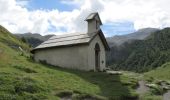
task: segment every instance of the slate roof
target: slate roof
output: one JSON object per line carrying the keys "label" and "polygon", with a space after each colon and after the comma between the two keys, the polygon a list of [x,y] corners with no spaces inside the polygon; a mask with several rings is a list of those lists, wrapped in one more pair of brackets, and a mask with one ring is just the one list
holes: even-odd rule
{"label": "slate roof", "polygon": [[54,36],[52,37],[35,48],[36,49],[44,48],[49,47],[53,47],[56,46],[54,47],[58,46],[69,45],[73,44],[88,43],[89,42],[91,38],[88,34],[82,33],[72,33],[74,34],[69,34]]}
{"label": "slate roof", "polygon": [[[100,16],[99,15],[96,11],[95,13],[92,13],[84,20],[87,21],[94,19],[96,16]],[[100,25],[102,25],[102,23],[100,17],[98,17],[99,19]]]}
{"label": "slate roof", "polygon": [[104,45],[106,50],[109,50],[110,49],[104,36],[101,30],[101,29],[97,31],[98,32],[88,34],[86,33],[79,33],[69,34],[54,36],[49,39],[46,41],[42,43],[31,51],[33,53],[35,50],[42,49],[55,47],[66,46],[81,44],[86,44],[90,43],[97,34],[99,34]]}

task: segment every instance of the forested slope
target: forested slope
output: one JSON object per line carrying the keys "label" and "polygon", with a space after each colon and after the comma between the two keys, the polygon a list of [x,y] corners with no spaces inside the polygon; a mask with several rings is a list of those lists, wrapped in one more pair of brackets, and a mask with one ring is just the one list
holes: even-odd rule
{"label": "forested slope", "polygon": [[170,61],[170,28],[167,28],[160,30],[153,33],[148,37],[144,40],[134,40],[130,42],[127,42],[120,46],[116,46],[112,47],[111,52],[113,52],[110,56],[114,57],[110,65],[111,65],[112,68],[118,70],[122,69],[123,70],[128,70],[140,72],[147,71],[155,68],[159,66],[160,66],[166,62]]}

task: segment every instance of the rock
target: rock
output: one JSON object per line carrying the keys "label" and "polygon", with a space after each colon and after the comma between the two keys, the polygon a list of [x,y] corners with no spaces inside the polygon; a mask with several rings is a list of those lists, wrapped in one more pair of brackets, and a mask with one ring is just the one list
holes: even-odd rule
{"label": "rock", "polygon": [[163,86],[161,87],[165,90],[169,90],[170,88],[167,86]]}
{"label": "rock", "polygon": [[163,80],[157,80],[155,83],[159,85],[161,85],[163,82]]}
{"label": "rock", "polygon": [[147,87],[152,88],[157,88],[159,86],[155,84],[146,84]]}
{"label": "rock", "polygon": [[24,50],[19,46],[19,50],[22,51]]}
{"label": "rock", "polygon": [[167,81],[167,84],[170,85],[170,81]]}
{"label": "rock", "polygon": [[121,75],[123,73],[119,71],[106,71],[106,73],[108,73],[110,75]]}
{"label": "rock", "polygon": [[151,90],[152,93],[156,95],[162,95],[164,92],[163,88],[160,86],[156,84],[146,84],[146,86],[148,86]]}

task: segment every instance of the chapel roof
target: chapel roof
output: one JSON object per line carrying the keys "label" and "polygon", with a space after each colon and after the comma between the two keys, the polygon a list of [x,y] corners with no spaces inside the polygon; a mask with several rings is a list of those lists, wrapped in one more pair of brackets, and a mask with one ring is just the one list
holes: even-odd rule
{"label": "chapel roof", "polygon": [[83,33],[69,33],[71,34],[60,35],[54,36],[50,38],[46,41],[41,44],[34,49],[38,49],[43,48],[58,46],[69,45],[73,44],[88,43],[89,42],[91,37],[87,34]]}
{"label": "chapel roof", "polygon": [[106,50],[109,50],[109,47],[105,38],[100,28],[99,30],[93,33],[88,34],[86,33],[76,33],[61,35],[54,36],[50,38],[46,41],[42,43],[38,46],[34,48],[31,52],[34,52],[35,50],[49,48],[55,47],[68,46],[76,45],[81,44],[86,44],[90,43],[91,39],[92,41],[94,37],[98,34],[99,34],[99,37],[100,35],[102,41],[104,44]]}

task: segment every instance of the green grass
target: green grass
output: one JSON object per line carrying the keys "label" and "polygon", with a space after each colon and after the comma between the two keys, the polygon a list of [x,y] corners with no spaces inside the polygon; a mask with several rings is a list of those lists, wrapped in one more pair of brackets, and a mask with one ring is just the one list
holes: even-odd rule
{"label": "green grass", "polygon": [[163,89],[160,87],[160,82],[162,81],[168,83],[166,84],[170,84],[170,62],[169,62],[167,63],[166,63],[159,67],[151,71],[144,73],[144,79],[149,83],[151,83],[157,85],[157,87],[151,88],[149,92],[140,98],[142,98],[142,100],[162,100],[163,97],[161,95],[167,91]]}
{"label": "green grass", "polygon": [[170,62],[163,64],[162,66],[157,68],[157,69],[150,71],[146,73],[145,72],[145,77],[148,78],[152,78],[154,81],[154,79],[165,80],[170,80]]}
{"label": "green grass", "polygon": [[162,100],[163,97],[160,95],[153,95],[153,94],[149,92],[147,93],[146,93],[139,97],[139,100]]}
{"label": "green grass", "polygon": [[10,46],[16,47],[14,46],[19,46],[26,50],[29,50],[29,46],[21,41],[20,39],[16,39],[16,37],[3,27],[0,25],[0,42]]}
{"label": "green grass", "polygon": [[[25,56],[21,56],[20,53],[8,48],[3,54],[7,57],[0,60],[1,69],[0,72],[1,77],[0,80],[5,83],[0,85],[5,88],[0,88],[0,91],[4,92],[8,92],[4,94],[10,94],[14,96],[15,97],[19,96],[23,97],[34,94],[35,98],[36,97],[43,94],[45,97],[49,98],[54,97],[55,99],[55,94],[61,91],[65,91],[69,90],[74,92],[77,91],[81,93],[89,94],[94,95],[99,95],[112,98],[122,98],[129,97],[133,96],[131,86],[133,82],[132,79],[123,75],[109,75],[105,73],[97,72],[88,72],[73,70],[64,69],[56,67],[45,65],[39,64],[31,61],[27,58]],[[11,86],[9,89],[5,87],[8,87]],[[126,94],[123,93],[126,92]],[[125,84],[128,83],[130,84]]]}
{"label": "green grass", "polygon": [[19,40],[18,40],[6,30],[1,28],[0,35],[0,100],[41,100],[45,99],[52,100],[56,100],[63,96],[67,97],[71,95],[75,100],[86,98],[91,98],[99,100],[104,99],[136,99],[137,95],[133,89],[136,85],[136,82],[134,78],[130,78],[130,76],[124,75],[109,75],[105,73],[101,72],[89,72],[74,70],[65,69],[48,65],[45,65],[32,61],[29,56],[29,53],[25,51],[21,51],[16,48],[12,48],[13,45],[21,46],[24,50],[28,50],[28,46]]}

